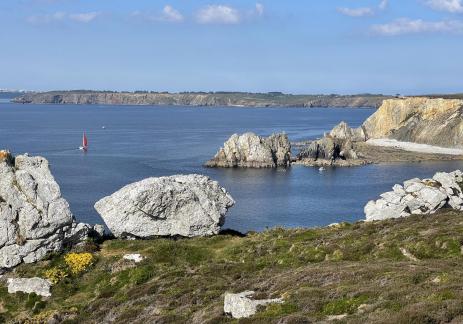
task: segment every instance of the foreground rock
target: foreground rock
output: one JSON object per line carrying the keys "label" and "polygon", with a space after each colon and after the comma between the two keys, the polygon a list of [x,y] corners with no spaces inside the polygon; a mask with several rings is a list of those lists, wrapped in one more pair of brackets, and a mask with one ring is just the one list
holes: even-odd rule
{"label": "foreground rock", "polygon": [[[65,246],[79,243],[92,235],[93,227],[76,223],[70,210],[68,202],[61,195],[60,189],[49,169],[48,161],[41,157],[31,157],[24,155],[20,155],[15,158],[6,151],[0,151],[0,269],[6,269],[11,268],[23,262],[30,263],[40,260],[48,253],[62,250]],[[87,229],[84,234],[83,227]]]}
{"label": "foreground rock", "polygon": [[193,174],[191,175],[177,175],[168,177],[150,178],[126,186],[110,196],[103,198],[95,204],[95,208],[101,216],[113,234],[117,237],[124,237],[146,238],[158,236],[182,236],[187,237],[217,235],[223,223],[227,210],[234,205],[234,201],[227,191],[216,182],[205,176]]}
{"label": "foreground rock", "polygon": [[224,145],[211,160],[205,164],[209,167],[227,167],[262,168],[287,167],[291,164],[291,145],[286,134],[274,134],[266,138],[258,136],[253,133],[246,133],[242,135],[234,134],[224,143]]}
{"label": "foreground rock", "polygon": [[237,294],[226,293],[224,300],[224,313],[229,314],[234,318],[238,319],[241,318],[246,318],[256,314],[259,306],[264,306],[273,303],[281,303],[284,301],[280,298],[276,299],[254,300],[250,298],[256,293],[253,291],[248,291]]}
{"label": "foreground rock", "polygon": [[431,214],[445,207],[452,208],[456,210],[463,210],[463,195],[461,187],[463,183],[463,173],[458,170],[450,173],[440,172],[435,174],[433,178],[421,180],[417,178],[405,181],[403,185],[395,185],[392,191],[381,194],[381,198],[375,201],[368,202],[364,209],[367,220],[379,220],[409,216],[413,214]]}
{"label": "foreground rock", "polygon": [[40,296],[47,297],[51,296],[50,288],[51,290],[51,282],[47,280],[35,277],[36,278],[8,278],[8,293],[12,294],[13,293],[22,292],[27,294],[34,293]]}
{"label": "foreground rock", "polygon": [[354,148],[354,143],[360,141],[365,141],[365,135],[362,128],[352,129],[344,122],[340,122],[329,134],[327,134],[321,139],[311,142],[307,147],[302,149],[298,155],[297,158],[300,164],[312,166],[346,166],[361,165],[368,162],[360,158]]}

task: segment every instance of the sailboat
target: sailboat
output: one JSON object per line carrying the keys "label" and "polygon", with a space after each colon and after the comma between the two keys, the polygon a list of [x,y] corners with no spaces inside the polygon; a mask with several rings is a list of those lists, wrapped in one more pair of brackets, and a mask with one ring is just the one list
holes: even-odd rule
{"label": "sailboat", "polygon": [[88,147],[88,140],[86,135],[84,131],[82,139],[82,146],[79,147],[80,150],[87,151]]}

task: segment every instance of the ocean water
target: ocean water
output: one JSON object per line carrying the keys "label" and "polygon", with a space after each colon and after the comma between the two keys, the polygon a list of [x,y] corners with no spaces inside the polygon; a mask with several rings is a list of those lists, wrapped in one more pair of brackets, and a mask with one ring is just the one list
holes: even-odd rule
{"label": "ocean water", "polygon": [[[358,126],[372,113],[373,109],[279,108],[220,108],[133,106],[22,105],[0,102],[0,148],[7,148],[15,154],[27,152],[34,155],[42,155],[50,161],[52,171],[60,185],[64,197],[69,201],[72,211],[78,220],[91,223],[102,223],[101,219],[93,207],[96,201],[129,183],[149,177],[191,173],[205,174],[216,180],[230,192],[237,202],[227,215],[225,227],[243,232],[277,226],[290,227],[307,227],[327,225],[334,222],[358,220],[364,218],[363,207],[369,200],[377,198],[379,194],[390,189],[395,184],[414,177],[430,177],[437,171],[450,171],[462,167],[462,162],[427,162],[407,164],[396,163],[348,168],[333,168],[321,173],[315,168],[294,166],[286,170],[260,169],[209,169],[202,166],[232,134],[252,131],[260,135],[269,135],[274,132],[285,131],[293,142],[317,138],[343,120],[354,126]],[[78,150],[83,131],[87,133],[90,149],[86,154]]]}

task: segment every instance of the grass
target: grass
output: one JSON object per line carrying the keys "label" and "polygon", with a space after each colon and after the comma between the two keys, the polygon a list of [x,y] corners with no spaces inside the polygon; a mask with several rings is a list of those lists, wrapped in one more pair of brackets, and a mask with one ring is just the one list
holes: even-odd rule
{"label": "grass", "polygon": [[[141,241],[112,240],[104,242],[94,254],[94,262],[85,272],[63,278],[52,288],[52,298],[44,299],[34,295],[8,294],[4,284],[0,284],[0,322],[39,323],[51,317],[67,323],[97,323],[106,321],[138,323],[154,322],[167,323],[221,323],[236,322],[223,314],[223,296],[225,292],[256,291],[256,298],[284,298],[284,304],[274,304],[263,308],[252,318],[239,321],[245,323],[292,323],[327,320],[330,316],[347,315],[339,322],[352,323],[435,323],[463,320],[463,258],[462,254],[463,232],[463,212],[447,211],[431,216],[414,216],[402,219],[368,223],[341,224],[336,227],[308,229],[288,229],[276,228],[260,233],[251,233],[244,237],[221,235],[209,238],[179,239],[160,239]],[[14,276],[42,276],[48,270],[63,264],[64,255],[54,255],[48,260],[31,265],[21,265],[15,271]],[[121,259],[125,253],[140,253],[147,258],[134,267]],[[403,255],[400,248],[405,249],[420,261],[412,261]]]}

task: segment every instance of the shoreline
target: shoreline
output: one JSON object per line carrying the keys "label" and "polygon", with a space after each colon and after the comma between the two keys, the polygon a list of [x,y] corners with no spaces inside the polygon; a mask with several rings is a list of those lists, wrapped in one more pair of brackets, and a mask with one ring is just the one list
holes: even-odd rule
{"label": "shoreline", "polygon": [[370,139],[366,141],[367,145],[383,147],[388,147],[409,152],[413,152],[425,154],[453,155],[458,156],[463,156],[463,149],[453,148],[449,148],[431,145],[411,142],[406,142],[398,141],[394,139]]}

